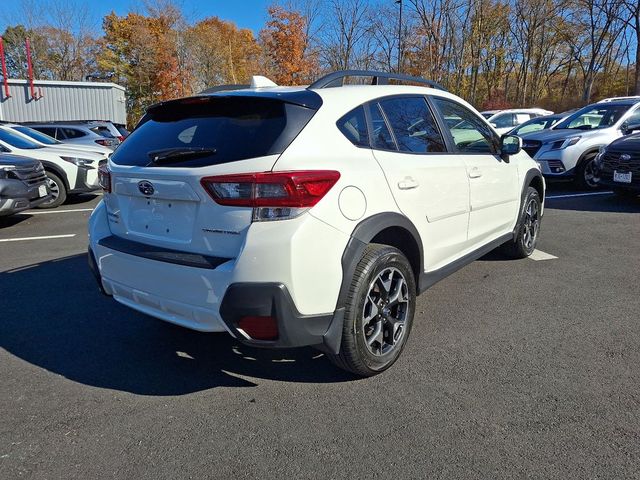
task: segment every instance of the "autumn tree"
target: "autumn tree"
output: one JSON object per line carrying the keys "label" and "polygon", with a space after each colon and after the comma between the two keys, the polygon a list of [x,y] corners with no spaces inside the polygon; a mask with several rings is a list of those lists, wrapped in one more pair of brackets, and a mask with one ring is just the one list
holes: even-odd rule
{"label": "autumn tree", "polygon": [[318,69],[317,58],[311,53],[306,52],[309,41],[307,34],[307,24],[304,16],[297,11],[287,10],[278,5],[273,5],[268,8],[269,19],[265,27],[260,33],[260,38],[268,60],[268,68],[271,72],[276,83],[288,85],[295,85],[309,83]]}
{"label": "autumn tree", "polygon": [[188,92],[181,91],[181,74],[186,72],[179,72],[176,48],[176,33],[172,27],[176,20],[173,16],[165,15],[150,17],[130,12],[125,18],[112,13],[105,17],[103,27],[105,34],[100,41],[101,48],[97,58],[97,64],[103,76],[125,86],[128,91],[129,115],[133,124],[143,113],[145,108],[151,104],[161,100],[172,98]]}
{"label": "autumn tree", "polygon": [[234,23],[225,21],[214,16],[203,20],[188,28],[185,34],[186,43],[185,48],[191,65],[193,77],[192,89],[197,92],[214,85],[248,83],[251,75],[263,70],[261,63],[261,55],[262,51],[251,31],[247,29],[239,29]]}

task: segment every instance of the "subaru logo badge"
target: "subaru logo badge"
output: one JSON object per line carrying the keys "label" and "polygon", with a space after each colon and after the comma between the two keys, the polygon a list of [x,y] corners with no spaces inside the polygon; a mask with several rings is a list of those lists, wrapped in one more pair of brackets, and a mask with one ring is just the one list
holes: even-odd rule
{"label": "subaru logo badge", "polygon": [[628,154],[622,154],[620,157],[620,161],[625,161],[625,162],[630,160],[631,158],[632,157]]}
{"label": "subaru logo badge", "polygon": [[154,194],[155,190],[153,184],[148,181],[144,180],[146,181],[140,181],[138,184],[138,188],[141,193],[145,196],[150,196]]}

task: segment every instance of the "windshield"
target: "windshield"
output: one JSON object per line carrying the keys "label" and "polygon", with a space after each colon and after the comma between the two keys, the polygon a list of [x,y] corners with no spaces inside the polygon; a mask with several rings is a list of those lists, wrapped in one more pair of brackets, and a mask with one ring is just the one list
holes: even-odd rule
{"label": "windshield", "polygon": [[631,108],[631,105],[604,105],[598,104],[584,107],[573,114],[555,126],[553,130],[565,129],[588,130],[608,128],[616,124],[619,119]]}
{"label": "windshield", "polygon": [[51,145],[55,145],[63,143],[59,141],[50,136],[31,128],[23,126],[17,126],[11,128],[38,141],[44,144]]}
{"label": "windshield", "polygon": [[43,148],[42,146],[15,132],[14,132],[7,128],[0,128],[0,140],[16,148],[21,149],[36,149]]}
{"label": "windshield", "polygon": [[517,127],[513,130],[512,134],[517,135],[528,133],[550,128],[557,119],[558,118],[536,118],[525,123]]}
{"label": "windshield", "polygon": [[312,117],[316,110],[276,100],[258,97],[237,97],[213,97],[209,99],[175,101],[149,111],[144,120],[118,148],[110,159],[115,163],[122,165],[157,166],[151,162],[161,152],[162,166],[199,167],[282,153]]}

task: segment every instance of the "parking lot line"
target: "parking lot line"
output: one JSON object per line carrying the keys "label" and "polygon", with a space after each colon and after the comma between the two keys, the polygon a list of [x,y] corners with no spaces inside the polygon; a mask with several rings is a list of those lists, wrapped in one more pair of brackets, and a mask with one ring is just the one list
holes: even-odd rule
{"label": "parking lot line", "polygon": [[533,252],[528,258],[535,261],[548,260],[557,259],[558,257],[547,253],[536,249]]}
{"label": "parking lot line", "polygon": [[57,213],[67,213],[80,212],[93,211],[93,208],[82,208],[80,209],[68,209],[44,211],[34,211],[22,212],[22,213],[30,215],[54,214]]}
{"label": "parking lot line", "polygon": [[14,242],[18,241],[39,240],[54,239],[75,237],[77,234],[63,234],[61,235],[41,236],[16,238],[0,239],[0,242]]}
{"label": "parking lot line", "polygon": [[593,192],[585,193],[571,194],[561,195],[547,196],[546,199],[559,199],[563,198],[582,197],[586,196],[603,195],[608,195],[614,193],[611,191],[606,191],[604,192]]}

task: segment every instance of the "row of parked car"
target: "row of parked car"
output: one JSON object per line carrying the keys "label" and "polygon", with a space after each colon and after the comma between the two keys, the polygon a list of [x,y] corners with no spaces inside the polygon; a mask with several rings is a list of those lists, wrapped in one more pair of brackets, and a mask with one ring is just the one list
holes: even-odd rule
{"label": "row of parked car", "polygon": [[64,203],[69,195],[94,191],[99,189],[98,169],[129,133],[122,127],[117,127],[110,122],[100,121],[79,121],[77,122],[33,123],[16,124],[4,122],[0,124],[0,216],[5,216],[31,208],[54,208]]}
{"label": "row of parked car", "polygon": [[[573,180],[580,188],[595,189],[605,186],[621,196],[634,196],[640,192],[640,134],[632,135],[640,129],[640,96],[607,98],[577,110],[556,114],[536,109],[490,111],[482,113],[499,133],[507,133],[523,138],[523,149],[538,163],[545,177],[554,180]],[[513,128],[507,128],[509,120],[513,123]]]}

